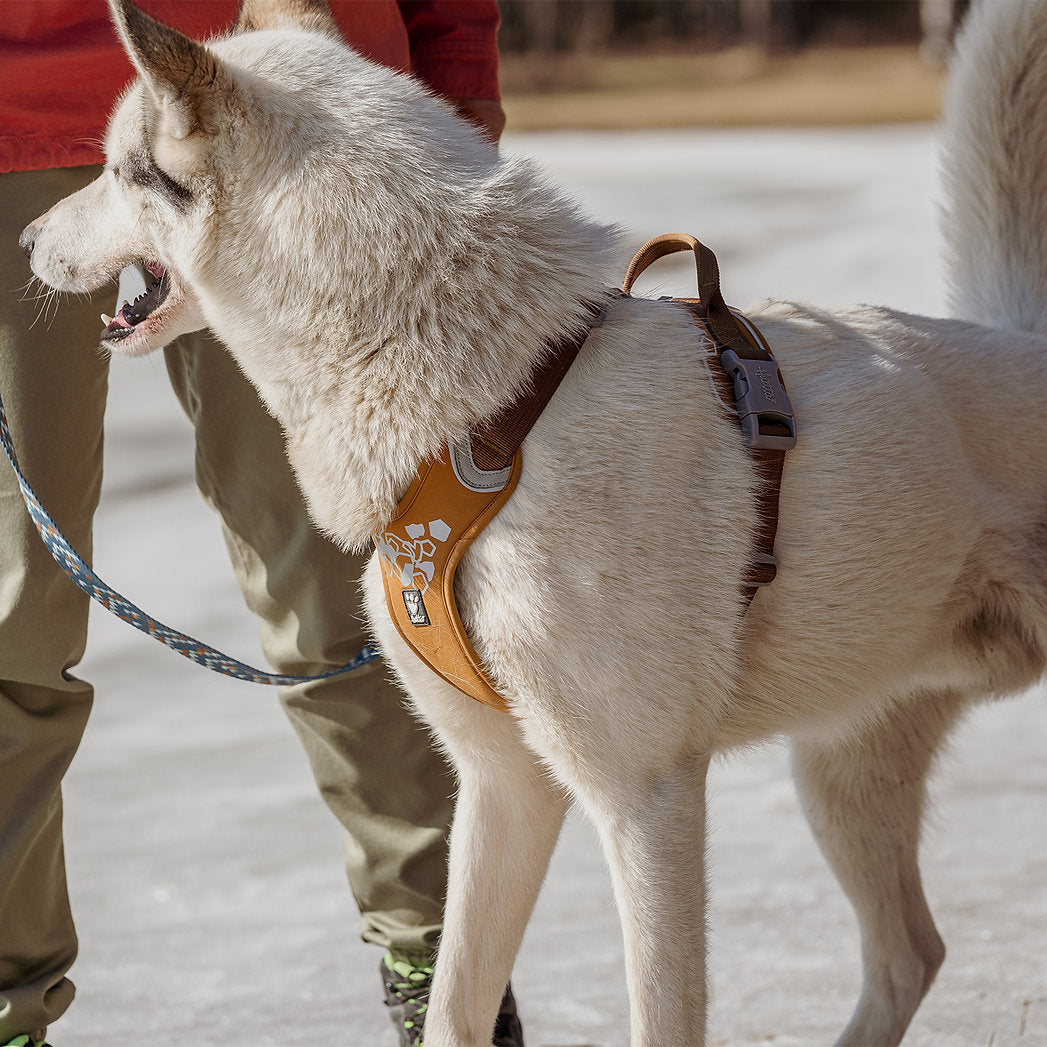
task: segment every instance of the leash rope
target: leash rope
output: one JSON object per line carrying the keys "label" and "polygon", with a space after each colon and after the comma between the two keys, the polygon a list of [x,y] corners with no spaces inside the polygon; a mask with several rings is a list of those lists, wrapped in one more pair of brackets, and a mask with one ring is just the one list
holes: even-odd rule
{"label": "leash rope", "polygon": [[18,464],[3,404],[0,397],[0,443],[13,468],[29,514],[42,540],[60,567],[79,588],[117,617],[164,644],[183,656],[213,671],[250,682],[281,686],[321,680],[354,670],[380,657],[377,645],[369,643],[345,665],[314,676],[299,676],[264,672],[228,656],[186,634],[166,626],[144,612],[99,578],[68,542],[29,484]]}

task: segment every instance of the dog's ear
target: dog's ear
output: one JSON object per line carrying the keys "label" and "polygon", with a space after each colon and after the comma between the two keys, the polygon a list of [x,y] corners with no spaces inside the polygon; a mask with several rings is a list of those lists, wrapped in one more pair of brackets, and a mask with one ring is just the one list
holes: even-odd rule
{"label": "dog's ear", "polygon": [[206,47],[175,30],[158,22],[135,6],[132,0],[108,0],[117,31],[135,67],[162,111],[165,131],[176,139],[185,139],[198,130],[209,134],[213,127],[212,112],[223,87],[230,87],[231,83],[221,63]]}
{"label": "dog's ear", "polygon": [[263,29],[299,28],[337,36],[338,29],[326,0],[241,0],[238,17],[233,32],[244,32]]}

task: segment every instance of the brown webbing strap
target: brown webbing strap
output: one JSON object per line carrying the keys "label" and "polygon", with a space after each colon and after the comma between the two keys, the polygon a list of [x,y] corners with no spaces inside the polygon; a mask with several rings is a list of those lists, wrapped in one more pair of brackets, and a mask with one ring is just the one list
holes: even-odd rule
{"label": "brown webbing strap", "polygon": [[497,470],[507,467],[566,375],[603,308],[589,303],[592,319],[576,336],[565,338],[553,346],[535,369],[524,392],[493,417],[475,428],[470,435],[474,462],[483,470]]}
{"label": "brown webbing strap", "polygon": [[759,588],[775,579],[777,568],[774,546],[778,526],[780,490],[785,454],[795,443],[795,426],[791,406],[777,364],[758,331],[750,324],[739,319],[727,305],[720,289],[718,262],[713,252],[690,234],[669,233],[649,241],[634,257],[623,283],[623,293],[629,293],[637,277],[653,262],[671,253],[691,251],[695,258],[699,299],[675,299],[700,321],[716,344],[719,362],[729,383],[742,429],[759,481],[757,489],[757,522],[754,540],[757,551],[742,595],[747,609]]}
{"label": "brown webbing strap", "polygon": [[668,233],[652,239],[639,250],[629,267],[621,290],[628,295],[636,279],[654,262],[669,254],[690,250],[694,253],[699,301],[704,310],[708,328],[717,342],[724,346],[745,351],[749,347],[721,293],[717,260],[713,252],[690,234]]}

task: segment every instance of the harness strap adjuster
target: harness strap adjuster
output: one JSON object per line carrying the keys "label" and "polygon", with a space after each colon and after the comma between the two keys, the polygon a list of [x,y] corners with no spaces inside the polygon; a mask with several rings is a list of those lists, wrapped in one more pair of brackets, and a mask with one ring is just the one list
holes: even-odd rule
{"label": "harness strap adjuster", "polygon": [[779,565],[779,561],[776,555],[763,552],[756,552],[751,555],[753,568],[751,580],[752,584],[758,587],[763,587],[772,583],[776,578]]}

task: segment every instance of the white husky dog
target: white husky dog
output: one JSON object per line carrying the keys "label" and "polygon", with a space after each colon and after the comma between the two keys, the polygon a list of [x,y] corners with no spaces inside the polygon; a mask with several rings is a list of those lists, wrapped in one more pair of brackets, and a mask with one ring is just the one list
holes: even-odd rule
{"label": "white husky dog", "polygon": [[927,775],[945,737],[972,702],[1025,688],[1042,676],[1047,648],[1047,153],[1047,4],[997,2],[976,10],[961,45],[944,137],[952,204],[946,221],[957,319],[928,319],[872,307],[837,312],[773,301],[752,314],[778,357],[796,409],[800,443],[788,456],[781,494],[780,573],[745,613],[742,600],[756,514],[753,463],[711,388],[699,333],[684,310],[664,302],[608,296],[615,239],[521,161],[506,159],[409,78],[372,66],[340,43],[325,9],[310,2],[246,4],[236,32],[202,46],[148,19],[127,0],[111,0],[117,28],[140,74],[111,119],[105,173],[27,228],[22,243],[40,280],[69,293],[96,289],[137,259],[164,276],[136,316],[107,324],[104,344],[141,354],[206,323],[221,337],[285,429],[289,453],[317,524],[348,548],[383,530],[420,463],[500,408],[522,388],[549,342],[590,323],[586,302],[608,299],[610,306],[523,447],[523,475],[509,503],[472,546],[457,575],[459,607],[476,649],[515,716],[464,697],[416,659],[389,622],[376,563],[364,576],[374,630],[422,717],[434,730],[460,775],[446,921],[425,1035],[427,1047],[490,1045],[494,1016],[568,804],[576,798],[596,823],[612,872],[625,940],[634,1047],[692,1047],[703,1040],[706,1017],[703,778],[712,755],[777,735],[793,738],[796,778],[812,828],[861,921],[864,988],[841,1045],[897,1044],[945,956],[922,890],[917,855]]}

